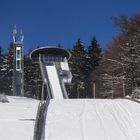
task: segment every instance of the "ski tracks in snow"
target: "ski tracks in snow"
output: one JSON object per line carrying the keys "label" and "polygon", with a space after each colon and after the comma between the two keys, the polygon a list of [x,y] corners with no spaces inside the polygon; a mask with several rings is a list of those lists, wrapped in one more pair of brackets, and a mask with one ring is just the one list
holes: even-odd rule
{"label": "ski tracks in snow", "polygon": [[[102,108],[99,109],[99,103],[98,106],[95,100],[93,105],[95,105],[93,107],[97,116],[99,120],[100,126],[102,128],[102,132],[104,136],[104,140],[110,140],[109,136],[107,134],[104,123],[103,117],[104,117],[102,113],[101,115],[101,112]],[[100,107],[102,107],[101,105]],[[101,110],[100,111],[100,109],[101,109]],[[96,125],[96,124],[95,123],[95,125]]]}
{"label": "ski tracks in snow", "polygon": [[79,128],[81,128],[81,132],[82,140],[86,140],[86,136],[85,125],[86,122],[85,122],[86,108],[86,103],[85,99],[83,105],[80,115],[80,123],[81,127]]}
{"label": "ski tracks in snow", "polygon": [[135,140],[137,139],[135,138],[140,139],[140,135],[138,133],[137,127],[138,128],[136,124],[135,119],[133,119],[131,118],[135,115],[131,113],[134,113],[129,111],[128,110],[127,108],[124,104],[116,102],[117,106],[121,112],[125,112],[122,114],[125,114],[121,117],[120,121],[122,122],[122,125],[124,129],[125,130],[127,135],[131,135],[128,137],[132,138],[129,140]]}
{"label": "ski tracks in snow", "polygon": [[134,102],[123,99],[118,99],[114,100],[108,99],[105,100],[101,99],[91,100],[85,99],[87,100],[73,100],[55,101],[57,100],[52,101],[49,107],[48,118],[46,130],[46,139],[53,140],[66,140],[64,139],[71,140],[140,140],[140,106],[139,104],[135,104]]}

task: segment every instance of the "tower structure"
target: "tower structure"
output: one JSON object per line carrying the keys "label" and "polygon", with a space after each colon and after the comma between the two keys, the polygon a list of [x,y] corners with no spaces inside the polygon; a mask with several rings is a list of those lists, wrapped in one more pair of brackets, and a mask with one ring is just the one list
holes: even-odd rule
{"label": "tower structure", "polygon": [[14,56],[13,61],[14,61],[13,65],[14,63],[13,72],[13,95],[16,96],[24,96],[24,62],[23,64],[24,60],[24,56],[23,45],[23,41],[24,37],[23,36],[22,31],[21,29],[20,34],[18,34],[16,26],[15,26],[13,30],[13,42],[14,52]]}
{"label": "tower structure", "polygon": [[62,48],[60,48],[53,46],[44,46],[46,47],[41,47],[34,50],[30,53],[30,57],[33,63],[39,63],[40,68],[42,76],[42,82],[43,80],[42,87],[42,100],[44,99],[44,92],[45,86],[47,89],[47,93],[46,91],[45,95],[47,95],[47,98],[60,99],[64,99],[68,98],[68,93],[67,93],[65,85],[69,85],[70,84],[72,79],[72,75],[69,68],[68,61],[70,59],[71,55],[69,51]]}

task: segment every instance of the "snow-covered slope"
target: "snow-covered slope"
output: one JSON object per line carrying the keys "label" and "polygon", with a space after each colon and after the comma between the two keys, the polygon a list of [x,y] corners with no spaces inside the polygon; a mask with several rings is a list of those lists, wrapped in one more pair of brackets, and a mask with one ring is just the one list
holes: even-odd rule
{"label": "snow-covered slope", "polygon": [[38,104],[39,103],[37,100],[21,97],[10,97],[8,96],[9,103],[0,103],[0,140],[32,140],[33,138],[34,125],[34,121],[36,117],[36,115]]}
{"label": "snow-covered slope", "polygon": [[61,101],[57,100],[51,100],[48,110],[47,120],[46,121],[45,136],[45,140],[140,140],[140,104],[125,99],[107,100],[102,100],[98,99],[94,100],[88,100],[84,99],[86,100],[65,100]]}

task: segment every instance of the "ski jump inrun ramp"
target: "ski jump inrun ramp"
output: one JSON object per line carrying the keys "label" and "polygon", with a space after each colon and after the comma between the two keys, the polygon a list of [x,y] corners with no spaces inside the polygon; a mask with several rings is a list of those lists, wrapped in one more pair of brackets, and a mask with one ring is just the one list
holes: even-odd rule
{"label": "ski jump inrun ramp", "polygon": [[43,97],[45,95],[49,96],[49,98],[57,99],[61,99],[68,98],[67,92],[66,91],[65,84],[67,84],[71,83],[72,76],[68,65],[68,61],[71,55],[70,54],[67,50],[61,48],[55,47],[42,47],[34,50],[30,53],[30,57],[34,63],[38,63],[40,67],[41,71],[43,84],[42,85],[42,89],[44,89],[44,85],[46,85],[47,89],[47,93],[44,93],[44,90],[42,90],[42,99]]}
{"label": "ski jump inrun ramp", "polygon": [[52,92],[52,95],[54,99],[63,99],[63,94],[62,89],[60,83],[60,82],[57,71],[55,65],[47,65],[46,68],[46,72],[47,70],[48,77]]}

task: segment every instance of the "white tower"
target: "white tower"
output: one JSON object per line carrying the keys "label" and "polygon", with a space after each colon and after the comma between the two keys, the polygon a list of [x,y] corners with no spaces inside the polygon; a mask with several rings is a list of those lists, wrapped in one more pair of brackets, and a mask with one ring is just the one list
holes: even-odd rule
{"label": "white tower", "polygon": [[13,78],[13,95],[18,96],[24,96],[24,69],[23,65],[24,59],[23,54],[24,56],[23,49],[23,39],[22,30],[20,31],[20,35],[18,40],[18,34],[16,26],[15,26],[13,30],[13,38],[14,54],[14,63]]}

